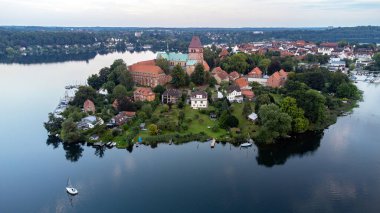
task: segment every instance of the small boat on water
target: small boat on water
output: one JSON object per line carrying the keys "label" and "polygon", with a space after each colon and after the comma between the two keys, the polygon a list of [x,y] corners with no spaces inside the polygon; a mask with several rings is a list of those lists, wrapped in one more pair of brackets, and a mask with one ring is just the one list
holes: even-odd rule
{"label": "small boat on water", "polygon": [[68,180],[66,188],[67,193],[69,193],[71,195],[76,195],[78,194],[78,190],[76,188],[72,187],[71,182],[69,177]]}
{"label": "small boat on water", "polygon": [[97,142],[92,144],[94,145],[92,146],[100,146],[100,147],[104,146],[104,143],[102,142]]}
{"label": "small boat on water", "polygon": [[252,139],[248,139],[246,143],[241,144],[240,147],[248,147],[252,146],[254,141]]}
{"label": "small boat on water", "polygon": [[214,149],[216,142],[216,140],[213,138],[210,145],[212,149],[213,147]]}
{"label": "small boat on water", "polygon": [[172,145],[173,140],[171,138],[169,141],[169,145]]}

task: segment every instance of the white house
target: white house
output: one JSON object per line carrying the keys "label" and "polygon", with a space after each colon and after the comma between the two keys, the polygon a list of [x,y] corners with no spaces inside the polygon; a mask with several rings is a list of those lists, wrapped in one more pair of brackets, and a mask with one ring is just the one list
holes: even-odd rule
{"label": "white house", "polygon": [[208,102],[207,97],[208,99],[207,93],[203,91],[197,91],[192,93],[190,99],[191,103],[191,107],[194,109],[203,109],[208,107]]}
{"label": "white house", "polygon": [[335,48],[330,48],[320,47],[322,48],[318,48],[318,53],[322,54],[323,55],[331,55],[334,49]]}
{"label": "white house", "polygon": [[227,99],[231,102],[236,102],[241,103],[243,102],[243,98],[241,90],[239,87],[240,86],[232,85],[228,87],[226,93]]}

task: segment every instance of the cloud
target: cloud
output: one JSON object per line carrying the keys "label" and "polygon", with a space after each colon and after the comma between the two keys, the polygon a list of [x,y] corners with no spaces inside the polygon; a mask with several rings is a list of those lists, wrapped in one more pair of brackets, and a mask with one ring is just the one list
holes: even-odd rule
{"label": "cloud", "polygon": [[16,1],[10,0],[0,0],[0,25],[46,25],[69,26],[138,26],[147,27],[152,26],[175,27],[236,27],[253,26],[262,27],[285,26],[318,26],[339,25],[343,26],[362,25],[376,25],[380,19],[380,2],[373,0],[352,0],[348,1],[326,0],[310,0],[306,1],[296,0],[238,0],[230,1],[210,0],[206,1],[200,0],[173,1],[169,0],[130,0],[126,1],[120,0],[107,1],[95,0],[68,0],[64,1],[52,0],[36,0],[32,1],[20,0]]}

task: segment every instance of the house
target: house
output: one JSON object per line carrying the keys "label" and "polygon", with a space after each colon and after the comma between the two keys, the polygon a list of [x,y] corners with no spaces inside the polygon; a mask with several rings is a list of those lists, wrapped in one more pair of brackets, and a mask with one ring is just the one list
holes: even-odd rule
{"label": "house", "polygon": [[138,87],[134,92],[134,100],[137,101],[154,101],[155,99],[155,92],[154,94],[151,88]]}
{"label": "house", "polygon": [[219,57],[221,60],[228,56],[229,54],[228,50],[225,48],[224,47],[220,53],[219,52]]}
{"label": "house", "polygon": [[255,96],[253,91],[249,89],[245,89],[241,91],[242,94],[245,99],[249,101],[253,101],[253,100]]}
{"label": "house", "polygon": [[123,112],[120,112],[115,116],[111,119],[110,124],[120,126],[126,123],[126,122],[134,117],[135,117],[136,112],[125,111],[121,111]]}
{"label": "house", "polygon": [[83,107],[84,111],[88,113],[89,112],[95,113],[96,111],[96,109],[94,104],[91,100],[87,99],[84,103]]}
{"label": "house", "polygon": [[219,67],[215,67],[217,68],[214,68],[212,72],[211,72],[213,77],[214,77],[217,83],[217,84],[221,84],[223,82],[229,82],[229,76],[227,72],[223,70]]}
{"label": "house", "polygon": [[88,116],[84,118],[83,117],[81,121],[77,123],[77,128],[79,129],[86,130],[91,129],[95,127],[95,125],[100,125],[104,124],[104,121],[102,119],[95,116]]}
{"label": "house", "polygon": [[234,71],[230,73],[229,76],[229,77],[231,81],[235,81],[236,79],[240,78],[240,74],[238,72]]}
{"label": "house", "polygon": [[190,99],[191,103],[191,107],[194,109],[200,109],[207,108],[208,106],[208,96],[206,92],[202,91],[197,91],[192,93]]}
{"label": "house", "polygon": [[147,61],[139,62],[128,67],[128,69],[132,76],[134,82],[139,85],[151,87],[155,87],[158,85],[164,85],[172,80],[170,75],[166,75],[164,71],[158,66],[156,64],[155,60],[149,60],[151,61]]}
{"label": "house", "polygon": [[263,77],[263,73],[259,67],[255,67],[252,71],[248,73],[248,77],[253,78],[261,78]]}
{"label": "house", "polygon": [[170,103],[174,104],[177,103],[178,99],[180,99],[182,95],[180,90],[176,89],[167,89],[162,95],[162,103],[166,104]]}
{"label": "house", "polygon": [[251,86],[250,88],[249,83],[247,79],[245,78],[239,78],[235,80],[235,85],[237,85],[241,90],[244,89],[251,89]]}
{"label": "house", "polygon": [[284,86],[285,83],[287,79],[288,73],[281,69],[281,70],[274,73],[268,78],[267,82],[267,86],[274,88],[278,88],[279,87]]}
{"label": "house", "polygon": [[241,103],[243,102],[243,98],[241,90],[239,86],[235,85],[232,85],[228,87],[226,92],[227,96],[227,99],[231,102],[236,102]]}

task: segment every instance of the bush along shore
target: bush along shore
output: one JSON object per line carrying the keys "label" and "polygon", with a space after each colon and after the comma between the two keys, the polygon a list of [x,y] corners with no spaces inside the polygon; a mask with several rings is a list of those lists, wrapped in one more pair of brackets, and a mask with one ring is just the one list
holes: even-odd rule
{"label": "bush along shore", "polygon": [[[125,148],[136,143],[141,143],[149,145],[156,145],[161,142],[179,144],[191,141],[207,141],[213,139],[224,143],[239,144],[251,138],[260,146],[279,143],[281,138],[287,138],[304,132],[321,130],[336,122],[337,117],[350,111],[361,98],[361,91],[351,82],[346,74],[339,72],[333,72],[320,68],[287,72],[286,82],[280,87],[274,88],[251,82],[248,87],[254,94],[254,98],[244,98],[239,103],[231,101],[227,98],[230,87],[234,85],[234,81],[223,82],[216,86],[216,79],[209,72],[205,71],[203,65],[197,65],[193,74],[189,77],[179,65],[168,72],[172,77],[172,81],[168,85],[152,88],[155,97],[149,100],[137,100],[134,94],[137,87],[126,64],[121,60],[116,60],[111,66],[101,69],[99,73],[88,78],[88,86],[80,86],[67,89],[74,90],[74,95],[66,97],[60,104],[55,112],[49,114],[49,120],[43,124],[51,136],[56,136],[66,143],[86,142],[93,144],[116,142],[117,148]],[[190,94],[195,91],[204,91],[207,95],[208,107],[203,109],[193,109],[190,105]],[[224,59],[220,63],[225,66],[240,63],[246,63],[249,69],[256,66],[248,63],[254,55],[238,53]],[[162,95],[168,88],[180,91],[181,95],[175,103],[162,103]],[[268,58],[261,58],[257,63],[263,60]]]}

